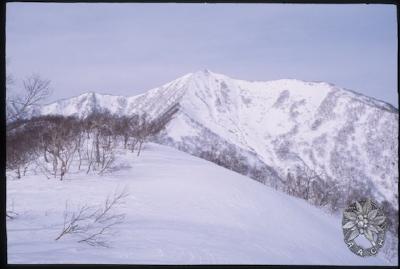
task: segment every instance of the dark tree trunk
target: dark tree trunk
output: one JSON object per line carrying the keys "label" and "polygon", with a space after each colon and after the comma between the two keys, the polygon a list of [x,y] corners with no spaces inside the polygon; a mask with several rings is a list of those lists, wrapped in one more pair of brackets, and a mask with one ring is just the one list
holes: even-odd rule
{"label": "dark tree trunk", "polygon": [[124,135],[124,149],[126,149],[129,137],[130,136]]}
{"label": "dark tree trunk", "polygon": [[140,141],[139,146],[138,152],[137,156],[141,155],[140,154],[143,142],[144,141]]}
{"label": "dark tree trunk", "polygon": [[45,152],[47,152],[47,148],[45,148],[44,151],[44,158],[47,164],[48,162],[49,164],[49,161],[47,157],[47,153]]}
{"label": "dark tree trunk", "polygon": [[96,161],[99,165],[100,161],[100,157],[99,142],[99,134],[97,134],[96,137],[96,143],[95,141],[96,147]]}
{"label": "dark tree trunk", "polygon": [[21,179],[21,174],[20,167],[18,167],[17,170],[17,178],[20,179]]}

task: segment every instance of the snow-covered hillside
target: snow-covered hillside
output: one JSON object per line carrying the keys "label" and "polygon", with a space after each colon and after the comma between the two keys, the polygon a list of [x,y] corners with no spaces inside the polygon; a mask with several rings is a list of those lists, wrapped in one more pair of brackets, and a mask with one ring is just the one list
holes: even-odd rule
{"label": "snow-covered hillside", "polygon": [[[113,113],[124,115],[146,112],[153,117],[157,117],[173,105],[179,105],[179,111],[156,141],[204,158],[214,151],[224,151],[236,156],[235,162],[251,164],[251,170],[264,175],[268,184],[272,186],[284,186],[288,173],[296,173],[296,166],[303,163],[319,174],[323,174],[326,181],[340,182],[341,188],[348,189],[357,187],[370,194],[378,201],[389,201],[393,208],[398,209],[398,151],[398,110],[391,105],[324,82],[308,82],[290,79],[262,82],[252,82],[235,79],[205,70],[186,75],[164,85],[137,96],[129,97],[104,95],[89,93],[43,106],[34,113],[41,114],[56,114],[84,116],[94,111],[106,109]],[[243,168],[242,174],[248,174],[246,166]]]}
{"label": "snow-covered hillside", "polygon": [[[7,180],[7,201],[19,215],[16,219],[7,221],[8,263],[94,263],[125,264],[206,264],[222,263],[227,264],[294,264],[381,265],[388,264],[381,254],[376,257],[360,258],[349,251],[343,240],[340,218],[327,214],[304,201],[276,191],[246,177],[206,161],[168,147],[155,144],[148,144],[140,157],[122,150],[116,158],[120,165],[117,171],[103,176],[87,175],[83,172],[69,175],[65,181],[48,180],[42,175],[29,174],[21,180]],[[78,242],[74,236],[66,236],[58,241],[54,240],[61,231],[63,223],[63,212],[67,200],[71,207],[84,204],[91,205],[101,204],[108,194],[125,186],[130,194],[118,209],[118,213],[126,214],[124,222],[114,227],[115,234],[109,237],[110,248],[94,247]]]}

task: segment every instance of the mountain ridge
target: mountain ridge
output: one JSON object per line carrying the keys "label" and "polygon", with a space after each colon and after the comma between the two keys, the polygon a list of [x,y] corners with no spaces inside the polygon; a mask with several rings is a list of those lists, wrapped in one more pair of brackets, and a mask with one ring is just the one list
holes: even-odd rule
{"label": "mountain ridge", "polygon": [[[216,75],[221,77],[222,76],[233,80],[250,82],[251,83],[260,83],[294,81],[295,81],[307,84],[311,83],[314,84],[325,84],[330,86],[356,95],[360,97],[366,97],[391,108],[388,111],[398,112],[398,108],[387,102],[364,94],[357,92],[357,91],[341,87],[339,87],[335,84],[330,82],[320,81],[310,81],[298,79],[291,78],[287,78],[272,80],[243,80],[229,77],[225,75],[212,72],[208,69],[204,70],[200,70],[192,73],[188,73],[159,87],[152,88],[148,91],[154,90],[184,78],[192,76],[196,74],[200,74],[202,73]],[[42,105],[43,106],[47,106],[61,101],[65,101],[76,98],[84,96],[92,95],[105,96],[125,98],[131,98],[140,96],[146,94],[146,91],[142,93],[134,95],[118,95],[107,93],[100,93],[91,90],[74,96],[62,98]]]}
{"label": "mountain ridge", "polygon": [[[112,114],[125,115],[146,113],[152,118],[156,118],[172,106],[179,104],[179,111],[156,139],[160,144],[166,144],[200,157],[218,162],[224,166],[278,188],[284,188],[289,174],[300,175],[298,167],[304,164],[316,172],[325,174],[325,182],[338,181],[342,188],[362,186],[364,192],[369,193],[379,201],[389,201],[397,209],[398,192],[396,187],[398,183],[397,154],[398,110],[388,103],[324,82],[308,82],[295,79],[285,79],[270,81],[249,81],[233,79],[225,75],[213,73],[209,69],[184,75],[177,79],[138,95],[126,97],[122,96],[104,95],[91,92],[43,106],[35,112],[39,115],[56,114],[84,117],[97,109],[108,109]],[[234,156],[227,159],[222,155]]]}

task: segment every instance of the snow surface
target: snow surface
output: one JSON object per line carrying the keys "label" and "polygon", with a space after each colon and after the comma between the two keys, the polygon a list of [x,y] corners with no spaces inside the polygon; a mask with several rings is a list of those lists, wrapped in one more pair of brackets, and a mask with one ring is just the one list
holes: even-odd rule
{"label": "snow surface", "polygon": [[[125,264],[318,264],[341,265],[387,265],[387,261],[380,256],[367,258],[358,257],[349,251],[343,240],[340,217],[330,215],[302,200],[285,195],[246,177],[206,161],[168,147],[155,144],[147,144],[141,156],[123,151],[118,156],[119,170],[103,176],[89,175],[82,173],[70,174],[64,182],[37,175],[29,175],[20,180],[7,180],[7,206],[12,204],[19,215],[16,219],[7,221],[8,263],[94,263]],[[55,241],[62,227],[64,210],[66,200],[72,205],[86,204],[91,205],[101,204],[108,194],[125,186],[130,193],[125,203],[119,207],[118,212],[126,214],[125,222],[115,227],[116,234],[110,237],[110,248],[94,247],[80,243],[72,235]]]}

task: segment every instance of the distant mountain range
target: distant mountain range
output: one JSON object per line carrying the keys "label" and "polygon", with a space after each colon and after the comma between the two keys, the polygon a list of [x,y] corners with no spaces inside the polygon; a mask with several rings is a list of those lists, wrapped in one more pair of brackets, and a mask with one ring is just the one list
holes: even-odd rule
{"label": "distant mountain range", "polygon": [[323,82],[309,82],[292,79],[287,79],[272,81],[243,81],[206,70],[185,75],[158,88],[152,89],[143,94],[129,97],[97,94],[92,92],[68,99],[58,101],[35,109],[31,115],[40,115],[57,114],[84,117],[95,111],[105,109],[120,116],[146,112],[154,119],[175,105],[180,109],[156,139],[158,143],[165,144],[218,163],[218,159],[215,155],[225,158],[221,165],[228,167],[227,163],[231,162],[235,167],[234,171],[256,178],[263,178],[268,185],[284,186],[288,173],[296,173],[296,166],[304,165],[319,174],[324,174],[325,180],[341,182],[343,186],[359,186],[370,191],[377,201],[387,200],[398,210],[398,110],[390,104]]}

